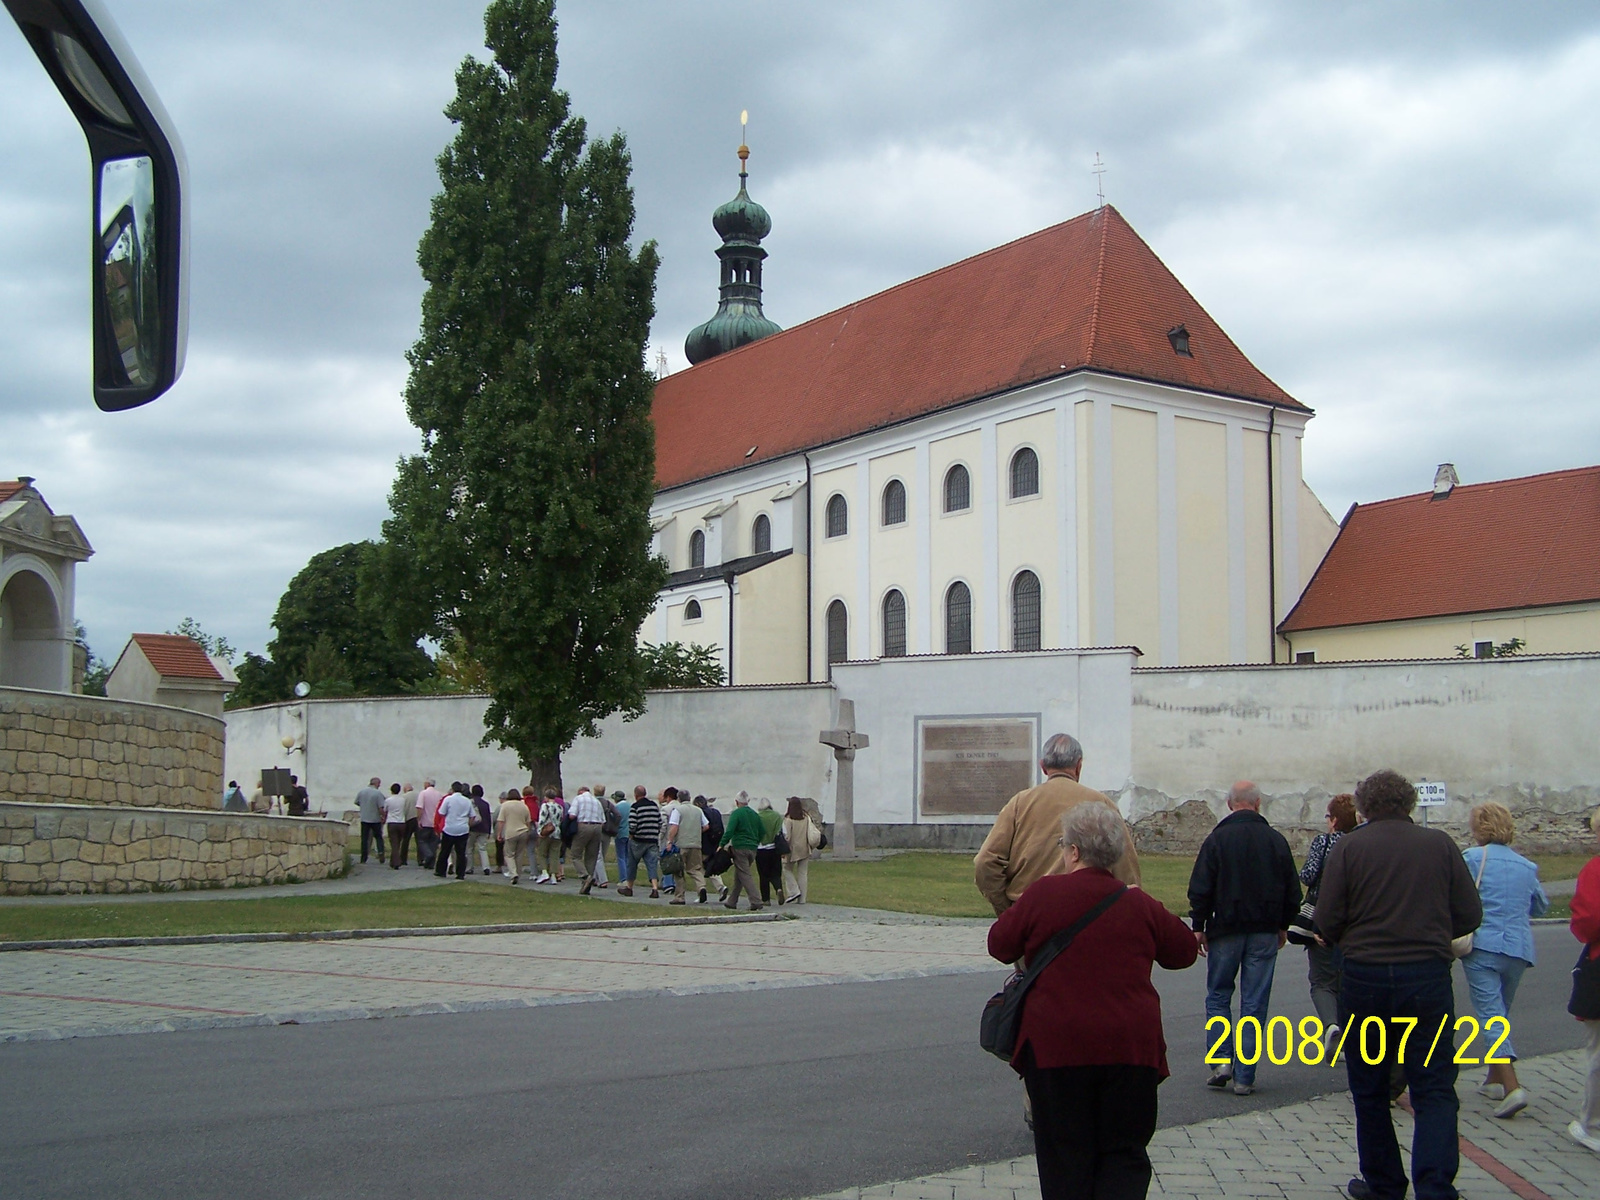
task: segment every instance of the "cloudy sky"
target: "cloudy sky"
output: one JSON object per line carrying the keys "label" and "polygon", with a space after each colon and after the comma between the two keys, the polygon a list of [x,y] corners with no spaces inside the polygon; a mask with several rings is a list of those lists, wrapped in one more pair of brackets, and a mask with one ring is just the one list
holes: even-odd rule
{"label": "cloudy sky", "polygon": [[[1093,207],[1095,152],[1104,156],[1106,194],[1259,366],[1319,414],[1306,436],[1306,476],[1330,510],[1428,487],[1436,462],[1453,460],[1467,482],[1600,462],[1600,137],[1600,12],[1583,5],[949,2],[795,4],[570,0],[561,7],[562,83],[594,132],[625,131],[634,150],[640,233],[662,248],[655,342],[680,367],[684,334],[714,310],[716,273],[709,211],[734,192],[739,110],[751,111],[752,191],[773,213],[766,311],[784,326]],[[188,369],[171,394],[131,414],[98,413],[88,390],[87,155],[78,129],[14,26],[0,26],[0,474],[32,474],[55,509],[77,516],[99,553],[80,573],[78,611],[99,654],[112,657],[131,630],[166,630],[188,615],[245,648],[262,648],[280,591],[313,552],[378,533],[395,460],[418,444],[400,401],[422,286],[415,264],[458,61],[482,47],[478,0],[107,0],[183,134],[191,166],[194,270]]]}

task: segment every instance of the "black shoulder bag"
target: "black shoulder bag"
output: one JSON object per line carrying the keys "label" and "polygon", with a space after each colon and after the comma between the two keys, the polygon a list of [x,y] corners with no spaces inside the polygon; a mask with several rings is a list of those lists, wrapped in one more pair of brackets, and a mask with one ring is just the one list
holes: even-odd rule
{"label": "black shoulder bag", "polygon": [[1084,929],[1112,906],[1128,888],[1121,886],[1092,907],[1071,925],[1056,934],[1035,955],[1025,971],[1018,971],[1009,978],[1003,988],[987,1001],[981,1017],[979,1041],[981,1048],[1010,1063],[1015,1053],[1027,993],[1035,981]]}

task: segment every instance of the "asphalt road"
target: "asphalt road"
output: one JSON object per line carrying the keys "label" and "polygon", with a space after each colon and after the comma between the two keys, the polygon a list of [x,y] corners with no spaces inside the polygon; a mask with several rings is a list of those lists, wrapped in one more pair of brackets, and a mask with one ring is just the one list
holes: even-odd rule
{"label": "asphalt road", "polygon": [[[1020,1114],[1021,1088],[1007,1068],[975,1046],[977,1011],[1002,976],[988,974],[536,1008],[514,1011],[0,1045],[0,1192],[9,1197],[272,1197],[626,1197],[705,1200],[798,1197],[1032,1151]],[[1276,1106],[1341,1088],[1343,1072],[1295,1065],[1260,1068],[1257,1095],[1243,1100],[1202,1086],[1203,972],[1200,967],[1176,974],[1159,972],[1173,1075],[1161,1089],[1163,1126]],[[1542,964],[1525,977],[1513,1016],[1519,1054],[1530,1056],[1576,1046],[1578,1029],[1564,1011],[1575,947],[1562,927],[1537,930]],[[1290,948],[1281,956],[1273,1008],[1296,1020],[1308,1012],[1303,954]]]}

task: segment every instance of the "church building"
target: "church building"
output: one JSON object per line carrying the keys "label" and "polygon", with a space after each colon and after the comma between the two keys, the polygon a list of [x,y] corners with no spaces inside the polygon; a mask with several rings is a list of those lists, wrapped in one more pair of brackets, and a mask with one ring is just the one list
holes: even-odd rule
{"label": "church building", "polygon": [[785,331],[763,316],[761,274],[771,217],[749,195],[743,145],[739,194],[712,217],[721,239],[721,298],[715,315],[688,336],[689,368],[658,380],[652,405],[658,447],[654,545],[673,571],[641,638],[715,647],[733,684],[824,681],[833,663],[889,656],[1134,645],[1144,666],[1290,661],[1279,631],[1338,530],[1301,478],[1301,443],[1312,412],[1254,366],[1113,207],[1106,206],[901,284]]}

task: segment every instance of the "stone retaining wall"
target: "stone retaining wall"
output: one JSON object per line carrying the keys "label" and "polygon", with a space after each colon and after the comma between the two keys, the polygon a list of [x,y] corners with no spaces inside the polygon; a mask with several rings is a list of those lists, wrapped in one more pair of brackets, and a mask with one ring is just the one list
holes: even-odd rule
{"label": "stone retaining wall", "polygon": [[321,879],[343,874],[350,830],[343,821],[230,813],[67,804],[31,804],[0,801],[0,894],[152,891],[230,887]]}
{"label": "stone retaining wall", "polygon": [[225,723],[211,716],[168,707],[100,698],[7,688],[0,690],[0,802],[56,803],[221,810]]}

